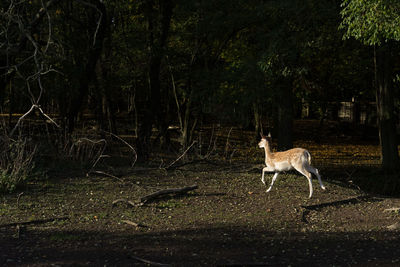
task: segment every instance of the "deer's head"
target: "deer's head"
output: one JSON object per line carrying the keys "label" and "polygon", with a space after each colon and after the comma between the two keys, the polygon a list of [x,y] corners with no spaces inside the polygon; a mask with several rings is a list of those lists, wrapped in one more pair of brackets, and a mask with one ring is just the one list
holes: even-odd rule
{"label": "deer's head", "polygon": [[265,135],[259,134],[261,135],[261,139],[259,143],[258,142],[258,146],[261,148],[265,148],[268,144],[269,146],[269,143],[271,139],[271,136],[269,132],[268,136],[263,136]]}

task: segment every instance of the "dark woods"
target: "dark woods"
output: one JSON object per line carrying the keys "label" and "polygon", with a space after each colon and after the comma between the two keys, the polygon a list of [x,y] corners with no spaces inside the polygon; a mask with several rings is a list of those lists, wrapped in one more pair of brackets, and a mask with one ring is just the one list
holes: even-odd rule
{"label": "dark woods", "polygon": [[[350,31],[354,22],[350,18],[357,15],[357,10],[341,11],[353,1],[236,1],[220,0],[216,1],[144,0],[137,1],[91,0],[64,1],[60,0],[35,1],[21,1],[5,0],[0,5],[0,108],[2,115],[2,140],[23,134],[29,123],[33,121],[66,137],[91,130],[101,133],[126,134],[135,136],[134,146],[138,155],[138,160],[147,161],[153,148],[186,151],[193,143],[196,133],[202,126],[218,123],[254,130],[255,136],[269,128],[277,139],[280,151],[293,147],[293,119],[318,119],[321,125],[328,120],[339,120],[338,109],[342,102],[370,103],[375,101],[377,109],[368,111],[366,115],[371,120],[362,122],[374,126],[377,118],[382,148],[383,167],[391,172],[398,167],[396,127],[398,123],[398,86],[397,75],[399,50],[397,41],[365,44],[351,38],[355,33]],[[174,145],[169,128],[173,126],[175,130]],[[397,40],[395,35],[384,38]],[[343,40],[347,30],[349,39]],[[359,118],[354,118],[355,123],[360,123]],[[400,16],[394,12],[390,16]]]}

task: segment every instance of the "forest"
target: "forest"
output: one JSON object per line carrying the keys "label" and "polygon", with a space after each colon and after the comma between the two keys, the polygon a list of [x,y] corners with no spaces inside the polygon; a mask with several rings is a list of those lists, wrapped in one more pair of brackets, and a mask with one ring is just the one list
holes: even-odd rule
{"label": "forest", "polygon": [[[0,198],[0,264],[13,266],[88,265],[228,265],[396,265],[399,261],[398,236],[391,234],[399,229],[400,163],[398,151],[398,137],[400,122],[400,3],[396,0],[122,0],[5,0],[0,3]],[[285,151],[299,146],[307,149],[328,190],[321,190],[314,181],[314,196],[307,199],[309,188],[300,172],[282,172],[273,188],[266,189],[260,180],[267,156],[257,145],[261,137],[269,134],[271,151]],[[266,172],[267,186],[273,176]]]}

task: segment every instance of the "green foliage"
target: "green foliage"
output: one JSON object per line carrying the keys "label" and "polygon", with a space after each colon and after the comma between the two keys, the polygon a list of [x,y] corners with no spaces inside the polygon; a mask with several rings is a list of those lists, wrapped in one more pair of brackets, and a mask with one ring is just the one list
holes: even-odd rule
{"label": "green foliage", "polygon": [[341,6],[343,7],[341,13],[343,20],[339,28],[346,30],[344,36],[346,38],[353,37],[367,45],[379,45],[390,40],[400,41],[400,2],[396,0],[344,0]]}

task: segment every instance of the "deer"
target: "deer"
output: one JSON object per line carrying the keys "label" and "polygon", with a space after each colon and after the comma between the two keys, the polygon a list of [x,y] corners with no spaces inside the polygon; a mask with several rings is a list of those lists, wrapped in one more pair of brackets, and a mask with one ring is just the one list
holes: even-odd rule
{"label": "deer", "polygon": [[261,180],[264,185],[266,185],[264,177],[266,172],[275,172],[272,179],[270,187],[265,191],[269,193],[280,172],[288,171],[292,170],[296,170],[307,178],[309,185],[309,198],[311,198],[313,193],[312,180],[312,173],[317,177],[321,188],[326,191],[326,187],[322,183],[320,175],[317,169],[311,166],[311,154],[306,149],[300,148],[295,148],[284,151],[278,152],[271,152],[270,143],[271,137],[270,133],[267,137],[262,135],[261,136],[261,140],[258,144],[259,148],[264,148],[265,152],[265,166],[262,171],[262,176]]}

